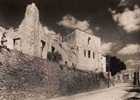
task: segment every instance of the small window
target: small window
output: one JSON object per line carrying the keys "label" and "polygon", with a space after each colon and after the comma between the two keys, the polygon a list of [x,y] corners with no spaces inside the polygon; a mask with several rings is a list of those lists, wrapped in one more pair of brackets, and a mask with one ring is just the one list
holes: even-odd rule
{"label": "small window", "polygon": [[84,50],[84,57],[86,57],[86,50]]}
{"label": "small window", "polygon": [[95,53],[93,51],[93,59],[95,59]]}
{"label": "small window", "polygon": [[89,59],[91,55],[91,51],[89,50],[88,50],[88,57]]}
{"label": "small window", "polygon": [[88,45],[90,42],[91,38],[89,36],[88,39]]}
{"label": "small window", "polygon": [[17,38],[13,39],[13,44],[15,49],[20,50],[21,48],[21,39],[20,38]]}
{"label": "small window", "polygon": [[13,39],[14,46],[15,44],[16,46],[17,41],[20,41],[20,38],[17,38]]}

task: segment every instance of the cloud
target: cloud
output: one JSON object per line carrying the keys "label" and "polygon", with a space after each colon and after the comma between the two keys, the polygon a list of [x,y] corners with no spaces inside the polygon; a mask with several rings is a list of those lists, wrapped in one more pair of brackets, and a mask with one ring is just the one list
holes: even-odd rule
{"label": "cloud", "polygon": [[138,44],[127,44],[125,47],[118,51],[118,54],[121,55],[131,55],[135,54],[140,53],[140,45]]}
{"label": "cloud", "polygon": [[128,5],[130,0],[121,0],[119,4],[119,6],[124,6]]}
{"label": "cloud", "polygon": [[114,45],[114,43],[110,42],[106,43],[103,43],[101,48],[102,48],[103,55],[104,54],[108,54],[112,52],[111,50]]}
{"label": "cloud", "polygon": [[69,28],[76,29],[77,28],[81,30],[89,32],[89,33],[93,31],[88,27],[90,27],[90,23],[89,25],[88,21],[84,20],[85,21],[81,21],[70,15],[65,15],[67,16],[64,16],[60,22],[59,21],[58,25],[63,26]]}
{"label": "cloud", "polygon": [[114,14],[113,15],[114,20],[117,22],[118,22],[119,26],[123,27],[123,29],[130,33],[130,32],[139,31],[140,31],[140,9],[137,5],[134,6],[134,10],[131,10],[127,8],[126,7],[123,13],[114,13],[114,11],[113,12]]}

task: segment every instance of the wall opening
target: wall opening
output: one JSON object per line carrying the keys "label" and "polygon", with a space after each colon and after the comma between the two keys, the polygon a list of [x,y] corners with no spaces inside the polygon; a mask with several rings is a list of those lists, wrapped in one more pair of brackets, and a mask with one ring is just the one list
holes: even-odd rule
{"label": "wall opening", "polygon": [[89,50],[88,50],[88,57],[89,59],[91,55],[91,51]]}
{"label": "wall opening", "polygon": [[45,41],[41,40],[41,56],[42,58],[43,54],[46,43]]}
{"label": "wall opening", "polygon": [[88,37],[88,44],[90,44],[91,37]]}
{"label": "wall opening", "polygon": [[95,59],[95,53],[93,51],[93,59]]}
{"label": "wall opening", "polygon": [[55,51],[55,47],[53,45],[51,48],[52,53],[56,52]]}
{"label": "wall opening", "polygon": [[13,41],[14,49],[21,50],[21,38],[17,38],[13,39]]}
{"label": "wall opening", "polygon": [[1,44],[2,46],[6,46],[5,42],[6,43],[7,42],[6,33],[5,31],[2,35],[1,40]]}

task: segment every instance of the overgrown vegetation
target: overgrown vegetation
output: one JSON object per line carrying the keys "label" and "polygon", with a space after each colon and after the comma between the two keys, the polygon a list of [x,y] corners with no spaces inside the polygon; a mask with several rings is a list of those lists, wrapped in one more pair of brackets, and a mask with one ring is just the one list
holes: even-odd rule
{"label": "overgrown vegetation", "polygon": [[62,58],[61,54],[57,51],[55,52],[48,52],[47,56],[49,61],[57,62],[57,63],[62,60]]}

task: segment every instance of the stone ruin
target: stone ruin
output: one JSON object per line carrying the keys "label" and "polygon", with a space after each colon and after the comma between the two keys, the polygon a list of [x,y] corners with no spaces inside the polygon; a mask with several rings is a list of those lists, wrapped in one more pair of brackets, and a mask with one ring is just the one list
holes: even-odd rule
{"label": "stone ruin", "polygon": [[35,4],[33,3],[29,5],[28,5],[26,9],[25,16],[21,23],[17,29],[9,28],[11,29],[6,29],[2,27],[0,27],[0,37],[1,45],[9,50],[10,49],[14,49],[26,54],[33,56],[39,57],[47,60],[47,56],[48,52],[52,52],[52,49],[59,52],[62,56],[62,61],[59,63],[63,64],[67,64],[68,66],[75,67],[78,69],[90,71],[99,72],[103,71],[104,68],[106,64],[106,61],[101,58],[103,58],[101,48],[101,39],[98,37],[89,34],[89,33],[79,29],[75,29],[75,31],[68,35],[64,37],[64,41],[61,35],[57,34],[53,31],[47,29],[49,28],[43,26],[40,22],[39,19],[39,11]]}

